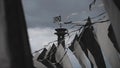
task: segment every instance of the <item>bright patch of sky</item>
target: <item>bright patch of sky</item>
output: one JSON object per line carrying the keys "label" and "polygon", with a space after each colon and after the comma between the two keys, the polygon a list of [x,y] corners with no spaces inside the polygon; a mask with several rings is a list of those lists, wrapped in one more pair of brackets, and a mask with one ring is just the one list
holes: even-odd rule
{"label": "bright patch of sky", "polygon": [[48,42],[54,41],[52,40],[56,40],[57,36],[54,35],[54,31],[55,33],[54,29],[46,28],[29,28],[28,31],[31,45],[32,52],[33,52],[40,49],[46,47],[44,46],[48,44]]}

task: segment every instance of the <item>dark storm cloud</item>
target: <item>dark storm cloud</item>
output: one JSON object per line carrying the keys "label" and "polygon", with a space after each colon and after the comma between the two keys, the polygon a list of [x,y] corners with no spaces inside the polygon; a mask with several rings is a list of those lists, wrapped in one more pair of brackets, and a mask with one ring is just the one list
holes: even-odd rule
{"label": "dark storm cloud", "polygon": [[[55,25],[53,23],[53,17],[59,15],[59,14],[62,15],[63,19],[64,18],[71,14],[72,13],[77,13],[75,12],[80,13],[83,11],[88,11],[88,6],[92,0],[23,0],[23,4],[26,18],[27,24],[27,25],[29,28],[34,27],[54,27]],[[73,18],[73,20],[78,20],[88,15],[86,14],[80,14]]]}

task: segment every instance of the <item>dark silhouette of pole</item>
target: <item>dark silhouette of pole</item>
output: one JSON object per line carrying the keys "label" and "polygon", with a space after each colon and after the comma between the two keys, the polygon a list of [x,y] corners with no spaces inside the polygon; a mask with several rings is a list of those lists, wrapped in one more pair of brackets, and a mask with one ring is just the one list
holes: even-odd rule
{"label": "dark silhouette of pole", "polygon": [[58,45],[62,44],[62,45],[65,49],[65,34],[67,34],[67,29],[65,28],[59,28],[55,29],[56,33],[55,33],[58,37]]}

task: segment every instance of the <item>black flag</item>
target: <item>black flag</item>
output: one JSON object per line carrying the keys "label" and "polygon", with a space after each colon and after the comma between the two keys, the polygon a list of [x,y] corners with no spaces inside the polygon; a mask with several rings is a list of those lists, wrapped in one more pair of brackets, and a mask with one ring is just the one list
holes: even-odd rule
{"label": "black flag", "polygon": [[40,62],[37,60],[39,55],[41,54],[38,52],[34,55],[33,60],[34,66],[37,68],[48,68],[41,62]]}
{"label": "black flag", "polygon": [[[87,50],[86,47],[84,47],[84,45],[81,43],[81,41],[79,41],[79,38],[77,34],[75,36],[72,43],[71,43],[71,46],[69,47],[71,51],[74,52],[75,55],[78,59],[79,62],[80,62],[81,65],[81,61],[79,59],[82,59],[82,58],[78,58],[78,57],[81,57],[79,55],[81,55],[80,53],[77,53],[76,55],[75,50],[77,52],[76,50],[77,50],[78,47],[80,52],[82,52],[82,50],[83,50],[83,52],[86,52],[81,54],[87,54],[84,57],[86,57],[87,60],[90,62],[91,65],[91,68],[93,68],[93,64],[89,58],[88,56],[88,52]],[[79,42],[79,44],[75,44],[76,41],[78,41]],[[82,67],[85,67],[82,62]],[[80,50],[82,48],[82,50]],[[79,46],[78,46],[79,45]],[[81,46],[82,46],[82,47]],[[84,50],[83,50],[84,49]]]}
{"label": "black flag", "polygon": [[76,34],[71,44],[71,46],[69,46],[69,48],[73,53],[74,49],[74,45],[73,47],[75,41],[78,40],[78,35]]}
{"label": "black flag", "polygon": [[115,4],[119,9],[120,11],[120,4],[119,6],[120,0],[113,0],[113,1]]}
{"label": "black flag", "polygon": [[119,46],[115,37],[115,36],[112,25],[110,24],[109,28],[108,29],[108,33],[109,31],[108,35],[114,46],[119,53],[120,53],[120,51]]}
{"label": "black flag", "polygon": [[48,53],[47,58],[45,59],[47,59],[53,63],[54,63],[57,68],[63,68],[61,64],[59,62],[58,64],[55,58],[55,54],[57,50],[57,46],[56,48],[55,44],[53,44],[49,52]]}
{"label": "black flag", "polygon": [[50,60],[46,59],[46,57],[45,57],[47,54],[48,49],[47,51],[45,47],[44,49],[38,57],[37,60],[46,66],[46,67],[51,68],[55,68],[57,67],[53,64],[52,63]]}
{"label": "black flag", "polygon": [[51,50],[48,50],[44,49],[41,53],[38,58],[38,62],[39,60],[41,62],[49,68],[62,68],[62,66],[58,63],[56,62],[55,55],[57,49],[54,43],[51,48],[49,49]]}
{"label": "black flag", "polygon": [[78,60],[82,68],[89,68],[91,65],[91,63],[82,49],[78,41],[77,42],[78,38],[78,35],[76,33],[76,35],[70,47],[69,46],[70,49]]}
{"label": "black flag", "polygon": [[44,59],[46,54],[47,50],[45,47],[39,56],[38,56],[37,60],[40,61]]}
{"label": "black flag", "polygon": [[53,44],[49,52],[48,51],[47,59],[51,61],[52,63],[56,63],[55,57],[55,53],[57,49],[55,45],[56,44]]}
{"label": "black flag", "polygon": [[88,53],[87,50],[89,50],[93,56],[97,65],[98,68],[106,68],[106,67],[103,56],[101,50],[101,49],[98,43],[95,38],[93,31],[93,26],[88,26],[90,27],[85,28],[80,39],[80,40],[83,44],[83,46],[80,46],[84,49],[83,50],[86,54],[88,57]]}

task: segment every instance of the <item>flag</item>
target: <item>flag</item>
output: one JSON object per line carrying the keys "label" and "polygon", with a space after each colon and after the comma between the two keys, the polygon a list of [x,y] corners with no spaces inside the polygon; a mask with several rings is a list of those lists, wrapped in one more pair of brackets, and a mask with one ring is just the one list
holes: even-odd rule
{"label": "flag", "polygon": [[[107,31],[109,30],[110,23],[108,22],[104,23],[99,23],[94,26],[96,30],[95,33],[97,38],[97,42],[98,41],[102,51],[104,58],[105,58],[106,68],[111,68],[109,67],[114,68],[119,68],[120,66],[120,60],[119,53],[114,46],[113,42],[111,41],[109,36],[107,35],[111,32]],[[112,35],[111,33],[110,35]]]}
{"label": "flag", "polygon": [[57,50],[57,48],[55,44],[54,43],[47,54],[46,59],[53,63],[56,67],[57,68],[62,68],[62,66],[58,63],[57,62],[55,58],[55,54]]}
{"label": "flag", "polygon": [[[80,64],[82,68],[90,68],[91,66],[89,59],[87,57],[80,46],[79,42],[77,40],[73,40],[74,43],[69,47],[70,49],[76,57],[78,59],[79,63]],[[77,38],[77,35],[74,37]]]}
{"label": "flag", "polygon": [[111,24],[110,23],[108,30],[108,35],[114,46],[119,53],[120,53],[120,48],[115,37],[115,35]]}
{"label": "flag", "polygon": [[98,68],[94,58],[92,54],[91,54],[89,50],[87,50],[88,52],[88,56],[87,56],[91,64],[91,68]]}
{"label": "flag", "polygon": [[53,63],[55,63],[53,64],[57,67],[55,68],[62,68],[62,66],[58,63],[57,62],[55,58],[55,54],[57,50],[57,48],[55,44],[53,44],[51,48],[50,49],[50,50],[47,55],[47,59]]}
{"label": "flag", "polygon": [[41,61],[47,68],[57,68],[52,62],[47,59],[43,59],[45,60]]}
{"label": "flag", "polygon": [[[95,36],[93,32],[93,26],[86,27],[83,31],[82,35],[79,41],[83,43],[83,46],[81,46],[83,50],[86,54],[88,56],[88,53],[87,50],[89,50],[93,56],[94,58],[98,68],[106,68],[106,65],[105,65],[104,58],[103,58],[102,52],[100,47],[96,39],[95,39]],[[84,46],[84,47],[83,46]]]}
{"label": "flag", "polygon": [[33,56],[33,61],[35,68],[48,68],[46,66],[37,60],[40,54],[41,53],[36,53],[34,57]]}
{"label": "flag", "polygon": [[73,53],[74,49],[74,44],[77,39],[78,41],[78,35],[76,34],[71,44],[71,46],[69,46],[69,48]]}
{"label": "flag", "polygon": [[53,44],[48,54],[46,59],[50,60],[52,63],[56,63],[55,56],[56,51],[57,49],[55,45],[56,44]]}
{"label": "flag", "polygon": [[[116,38],[116,40],[120,48],[120,22],[119,24],[120,20],[120,8],[119,4],[120,0],[103,0],[103,2],[107,12],[108,12],[108,15],[113,28],[114,33]],[[114,11],[113,12],[113,10],[114,10]]]}
{"label": "flag", "polygon": [[55,56],[57,64],[58,62],[62,67],[63,68],[73,68],[69,58],[65,50],[61,44],[59,46],[58,44],[57,50]]}
{"label": "flag", "polygon": [[[83,68],[91,68],[89,67],[93,68],[93,64],[92,63],[90,59],[89,61],[89,59],[86,55],[82,49],[80,45],[81,45],[78,41],[79,39],[77,34],[76,34],[74,39],[70,47],[69,46],[70,49],[75,55],[79,62]],[[83,61],[83,59],[84,59],[84,60]],[[85,63],[85,61],[86,61],[86,62]]]}
{"label": "flag", "polygon": [[43,61],[41,60],[45,59],[45,57],[47,50],[45,47],[42,52],[40,54],[37,59],[39,61]]}
{"label": "flag", "polygon": [[58,23],[61,22],[61,16],[58,16],[54,17],[54,23]]}
{"label": "flag", "polygon": [[113,0],[113,1],[115,4],[119,9],[120,11],[120,4],[119,6],[120,0]]}
{"label": "flag", "polygon": [[91,68],[94,68],[95,64],[91,61],[93,61],[95,60],[91,60],[90,54],[91,55],[93,54],[89,53],[89,50],[87,48],[82,42],[78,40],[78,41],[80,45],[80,46],[86,55],[90,62],[91,66]]}
{"label": "flag", "polygon": [[[47,51],[44,47],[44,49],[38,57],[37,60],[43,64],[48,68],[56,68],[56,67],[51,61],[46,58],[47,57],[48,57],[47,53],[48,49]],[[46,55],[47,55],[47,56],[46,57]]]}
{"label": "flag", "polygon": [[[56,49],[57,49],[54,43],[52,46],[53,47],[48,48],[50,49],[46,51],[46,49],[44,49],[40,55],[39,54],[38,61],[39,61],[41,62],[49,68],[62,68],[62,66],[58,63],[56,61],[55,57]],[[40,60],[41,60],[42,61],[40,61]]]}

